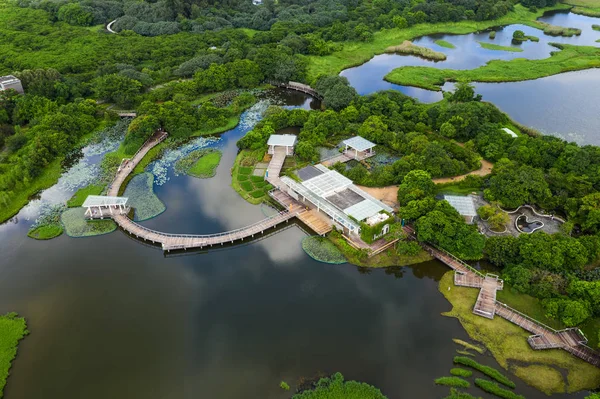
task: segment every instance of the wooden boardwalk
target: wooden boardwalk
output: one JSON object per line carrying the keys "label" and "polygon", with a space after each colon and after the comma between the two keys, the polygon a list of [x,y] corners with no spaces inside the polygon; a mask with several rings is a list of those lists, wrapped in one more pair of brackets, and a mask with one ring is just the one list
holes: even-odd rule
{"label": "wooden boardwalk", "polygon": [[269,81],[268,83],[278,87],[284,88],[301,92],[308,94],[318,99],[324,98],[314,89],[308,85],[297,82],[290,81],[288,82],[281,82]]}
{"label": "wooden boardwalk", "polygon": [[[492,319],[497,315],[533,334],[528,339],[529,344],[534,350],[551,349],[562,349],[582,359],[595,366],[600,367],[600,353],[586,345],[588,341],[579,328],[571,328],[558,331],[496,300],[496,291],[503,289],[503,281],[496,276],[491,274],[485,275],[447,252],[421,242],[422,247],[434,257],[455,270],[454,281],[456,285],[470,287],[481,288],[473,310],[475,314]],[[413,240],[415,232],[411,227],[406,226],[404,230]]]}
{"label": "wooden boardwalk", "polygon": [[[291,211],[286,210],[274,216],[267,218],[249,226],[234,230],[220,233],[204,235],[184,234],[172,234],[153,230],[134,222],[125,215],[119,214],[108,215],[124,230],[133,236],[155,244],[160,244],[165,251],[196,248],[203,248],[232,243],[253,237],[277,226],[282,223],[287,221],[296,216],[298,211],[303,211],[299,206],[297,210]],[[123,160],[113,181],[109,186],[107,195],[117,197],[123,183],[135,167],[153,147],[157,145],[167,137],[167,132],[158,131],[145,143],[131,159]]]}

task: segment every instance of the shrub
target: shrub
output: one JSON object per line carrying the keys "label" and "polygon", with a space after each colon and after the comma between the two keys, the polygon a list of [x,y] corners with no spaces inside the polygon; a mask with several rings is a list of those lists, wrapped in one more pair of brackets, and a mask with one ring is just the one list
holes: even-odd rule
{"label": "shrub", "polygon": [[470,384],[469,382],[459,377],[442,377],[435,379],[435,385],[441,385],[459,388],[467,388],[471,385]]}
{"label": "shrub", "polygon": [[472,375],[472,371],[461,368],[452,368],[449,372],[453,375],[467,378],[471,376]]}
{"label": "shrub", "polygon": [[454,358],[454,363],[459,364],[470,367],[481,372],[491,378],[513,389],[517,386],[512,381],[495,369],[491,367],[482,365],[474,360],[466,357],[456,356]]}
{"label": "shrub", "polygon": [[280,387],[285,390],[288,391],[290,390],[290,386],[284,381],[281,381],[280,383]]}
{"label": "shrub", "polygon": [[248,192],[252,191],[254,187],[253,186],[251,182],[247,181],[244,181],[240,183],[241,188]]}
{"label": "shrub", "polygon": [[416,256],[421,250],[421,248],[419,244],[415,241],[400,241],[397,243],[397,247],[396,249],[398,254],[401,255],[412,256]]}
{"label": "shrub", "polygon": [[495,39],[496,35],[496,31],[491,31],[489,34],[489,39]]}
{"label": "shrub", "polygon": [[514,392],[504,389],[500,387],[494,382],[483,379],[477,378],[475,381],[475,385],[487,392],[497,396],[504,399],[525,399],[525,397],[521,395],[515,394]]}

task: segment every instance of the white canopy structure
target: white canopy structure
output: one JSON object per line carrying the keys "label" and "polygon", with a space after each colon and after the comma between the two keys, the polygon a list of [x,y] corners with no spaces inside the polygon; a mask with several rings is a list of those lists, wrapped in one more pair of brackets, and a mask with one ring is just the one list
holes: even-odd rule
{"label": "white canopy structure", "polygon": [[286,151],[286,155],[293,155],[293,151],[297,140],[297,135],[286,134],[284,135],[271,135],[268,140],[267,144],[268,144],[268,154],[274,154],[276,147],[285,147]]}
{"label": "white canopy structure", "polygon": [[106,215],[112,214],[116,211],[121,214],[129,212],[129,208],[127,205],[128,198],[124,197],[89,195],[81,206],[87,208],[85,215],[91,218],[102,218]]}
{"label": "white canopy structure", "polygon": [[346,147],[344,152],[347,153],[350,147],[354,152],[354,159],[364,159],[374,154],[373,150],[371,149],[377,145],[373,143],[360,136],[356,136],[349,139],[343,141],[343,143]]}
{"label": "white canopy structure", "polygon": [[510,129],[505,127],[505,128],[500,129],[502,130],[509,135],[514,138],[518,137],[518,136],[515,132]]}
{"label": "white canopy structure", "polygon": [[352,185],[352,181],[334,170],[331,170],[327,172],[316,176],[301,183],[307,188],[320,197],[327,197]]}

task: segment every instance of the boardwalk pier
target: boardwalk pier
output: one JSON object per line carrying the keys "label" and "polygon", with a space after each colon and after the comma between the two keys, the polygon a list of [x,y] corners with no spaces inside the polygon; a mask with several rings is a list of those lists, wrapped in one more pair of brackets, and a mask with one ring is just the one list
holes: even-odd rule
{"label": "boardwalk pier", "polygon": [[[434,257],[444,263],[455,271],[454,280],[455,285],[477,288],[481,288],[472,313],[492,319],[497,315],[533,334],[528,339],[528,343],[533,349],[538,350],[555,348],[564,350],[578,357],[595,366],[600,367],[600,353],[586,345],[588,340],[579,328],[569,328],[562,330],[556,330],[496,300],[496,292],[503,289],[503,281],[493,274],[484,274],[444,250],[421,242],[422,247]],[[404,231],[414,238],[414,229],[405,226]]]}

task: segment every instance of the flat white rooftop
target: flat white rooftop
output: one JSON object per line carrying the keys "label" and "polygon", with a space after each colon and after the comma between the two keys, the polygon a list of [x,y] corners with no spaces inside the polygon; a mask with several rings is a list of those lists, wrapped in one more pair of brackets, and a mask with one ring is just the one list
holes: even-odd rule
{"label": "flat white rooftop", "polygon": [[268,140],[268,145],[271,146],[280,146],[291,147],[295,145],[297,139],[296,135],[287,134],[285,135],[271,135]]}
{"label": "flat white rooftop", "polygon": [[86,199],[82,205],[82,207],[91,207],[114,206],[125,206],[129,198],[125,197],[102,196],[94,195],[89,195]]}
{"label": "flat white rooftop", "polygon": [[377,145],[373,143],[360,136],[356,136],[349,139],[343,141],[343,145],[344,144],[360,152],[366,151],[367,150],[376,146]]}
{"label": "flat white rooftop", "polygon": [[444,198],[453,207],[458,211],[460,215],[465,216],[475,216],[477,215],[473,200],[470,196],[463,196],[445,195]]}
{"label": "flat white rooftop", "polygon": [[323,198],[327,197],[352,185],[352,181],[334,170],[330,170],[326,172],[302,182],[304,186],[318,196]]}
{"label": "flat white rooftop", "polygon": [[357,220],[361,221],[371,217],[381,212],[384,208],[380,206],[377,202],[372,201],[368,199],[366,199],[344,210],[347,215],[351,216]]}

